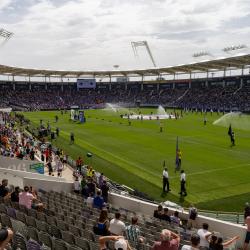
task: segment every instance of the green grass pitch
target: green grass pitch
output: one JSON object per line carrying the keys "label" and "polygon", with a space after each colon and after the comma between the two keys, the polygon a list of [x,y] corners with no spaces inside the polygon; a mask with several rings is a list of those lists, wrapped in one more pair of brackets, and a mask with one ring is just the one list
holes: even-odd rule
{"label": "green grass pitch", "polygon": [[[199,208],[204,209],[226,211],[242,211],[245,202],[250,200],[250,117],[245,115],[232,121],[236,139],[236,147],[230,147],[230,141],[227,133],[229,120],[216,126],[211,123],[223,116],[221,115],[207,113],[207,125],[203,126],[203,116],[199,113],[186,113],[180,120],[164,120],[163,132],[160,134],[159,121],[146,121],[134,120],[130,127],[127,120],[120,118],[119,113],[103,110],[86,110],[87,123],[83,124],[76,123],[69,120],[69,113],[62,115],[59,111],[43,112],[24,112],[25,117],[31,120],[32,124],[38,126],[40,119],[46,124],[49,120],[53,129],[60,127],[60,137],[52,143],[61,148],[69,155],[76,159],[80,154],[84,159],[86,164],[91,162],[86,156],[87,151],[93,153],[93,158],[91,163],[95,169],[103,173],[111,179],[148,194],[157,201],[170,200],[187,207],[191,202]],[[179,146],[182,152],[182,167],[187,175],[187,189],[188,195],[183,199],[178,195],[180,186],[179,179],[179,172],[175,173],[175,152],[177,135],[179,138]],[[164,159],[169,170],[171,193],[162,195],[162,177],[163,161]],[[72,131],[75,135],[75,145],[69,145],[69,136]],[[141,109],[141,113],[148,114],[152,111],[156,113],[156,109]],[[245,127],[236,126],[241,124],[241,119],[244,120]],[[59,115],[59,122],[55,123],[55,115]]]}

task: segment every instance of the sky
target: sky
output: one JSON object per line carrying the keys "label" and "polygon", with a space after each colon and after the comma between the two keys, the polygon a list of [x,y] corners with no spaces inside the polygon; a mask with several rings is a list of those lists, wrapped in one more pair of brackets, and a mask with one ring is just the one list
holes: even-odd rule
{"label": "sky", "polygon": [[[0,0],[0,29],[3,28],[14,33],[10,40],[3,44],[3,40],[0,40],[0,64],[23,67],[46,69],[71,70],[109,70],[114,69],[114,65],[119,65],[119,69],[152,68],[152,63],[144,47],[138,47],[138,58],[135,58],[131,45],[131,41],[147,41],[156,62],[157,67],[171,66],[188,63],[214,57],[230,56],[230,54],[225,54],[222,49],[231,45],[246,44],[248,48],[240,52],[249,53],[250,41],[250,0],[135,0]],[[193,53],[206,50],[212,54],[206,58],[192,58]]]}

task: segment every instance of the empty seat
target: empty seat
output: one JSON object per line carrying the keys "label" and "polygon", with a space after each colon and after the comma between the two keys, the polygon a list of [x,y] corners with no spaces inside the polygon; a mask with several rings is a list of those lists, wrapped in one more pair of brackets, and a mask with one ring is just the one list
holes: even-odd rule
{"label": "empty seat", "polygon": [[52,248],[52,239],[49,234],[46,233],[41,231],[40,233],[39,231],[38,238],[39,236],[39,241],[45,245],[46,246]]}
{"label": "empty seat", "polygon": [[69,231],[75,235],[73,236],[81,236],[81,232],[80,228],[79,228],[75,226],[69,225]]}
{"label": "empty seat", "polygon": [[59,239],[61,239],[62,238],[61,231],[57,226],[53,225],[51,225],[50,228],[50,234],[55,237]]}
{"label": "empty seat", "polygon": [[22,222],[17,220],[15,220],[11,218],[11,222],[12,226],[14,232],[18,232],[20,233],[27,238],[28,234],[28,230],[26,225]]}
{"label": "empty seat", "polygon": [[37,218],[37,211],[33,209],[28,209],[27,212],[28,215],[33,217],[36,218]]}
{"label": "empty seat", "polygon": [[19,207],[20,211],[24,212],[26,215],[28,210],[26,207],[26,206],[19,204]]}
{"label": "empty seat", "polygon": [[86,250],[90,250],[90,245],[88,241],[89,240],[84,239],[80,237],[75,237],[75,244],[82,249]]}
{"label": "empty seat", "polygon": [[49,227],[47,223],[43,221],[36,220],[36,226],[39,231],[49,232],[47,231],[49,231]]}
{"label": "empty seat", "polygon": [[28,227],[27,230],[28,228],[28,234],[29,238],[34,240],[37,241],[39,240],[38,234],[38,230],[36,228],[32,227]]}
{"label": "empty seat", "polygon": [[41,221],[47,222],[46,217],[46,215],[45,214],[41,212],[37,212],[37,219]]}
{"label": "empty seat", "polygon": [[26,224],[29,226],[36,227],[36,221],[34,217],[30,216],[26,216]]}
{"label": "empty seat", "polygon": [[95,236],[93,232],[89,230],[85,230],[81,232],[83,232],[83,235],[81,235],[87,239],[87,240],[91,241],[95,241]]}
{"label": "empty seat", "polygon": [[75,226],[76,226],[81,229],[85,229],[85,222],[83,222],[78,220],[75,222]]}
{"label": "empty seat", "polygon": [[49,225],[57,225],[57,220],[52,216],[46,216],[46,220]]}
{"label": "empty seat", "polygon": [[7,209],[5,205],[2,203],[0,203],[0,213],[5,213],[6,214],[7,213]]}
{"label": "empty seat", "polygon": [[63,231],[62,232],[62,236],[63,240],[70,244],[75,244],[75,239],[73,234],[69,232]]}
{"label": "empty seat", "polygon": [[66,222],[65,224],[65,222],[61,220],[57,220],[57,226],[60,230],[67,231],[68,230],[68,226]]}
{"label": "empty seat", "polygon": [[54,239],[52,240],[53,242],[53,250],[68,250],[68,245],[65,241],[58,239]]}
{"label": "empty seat", "polygon": [[26,239],[23,235],[19,233],[15,233],[13,239],[13,249],[15,250],[19,249],[17,250],[21,249],[19,250],[24,250],[28,249],[26,247]]}
{"label": "empty seat", "polygon": [[79,246],[69,245],[68,250],[82,250],[82,248],[77,247]]}
{"label": "empty seat", "polygon": [[23,212],[17,211],[16,212],[16,219],[24,223],[26,223],[26,216]]}
{"label": "empty seat", "polygon": [[41,248],[41,250],[51,250],[51,248],[45,245],[42,245]]}
{"label": "empty seat", "polygon": [[1,223],[3,226],[10,227],[11,229],[12,226],[11,221],[9,216],[5,214],[1,214]]}
{"label": "empty seat", "polygon": [[99,250],[100,248],[99,249],[99,244],[95,242],[89,242],[90,244],[91,250]]}
{"label": "empty seat", "polygon": [[72,217],[66,216],[65,218],[65,222],[66,222],[71,225],[74,225],[75,223],[75,219]]}

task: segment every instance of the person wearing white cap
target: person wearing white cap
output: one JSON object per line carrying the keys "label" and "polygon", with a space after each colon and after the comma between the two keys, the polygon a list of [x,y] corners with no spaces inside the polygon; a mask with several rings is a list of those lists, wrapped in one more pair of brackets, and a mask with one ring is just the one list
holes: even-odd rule
{"label": "person wearing white cap", "polygon": [[152,250],[179,250],[180,236],[169,230],[165,229],[163,229],[160,235],[160,241],[155,242],[152,248]]}
{"label": "person wearing white cap", "polygon": [[127,240],[125,240],[123,236],[104,236],[99,238],[100,250],[105,250],[107,249],[106,244],[106,242],[111,241],[115,241],[114,245],[114,249],[117,250],[132,250],[132,249]]}

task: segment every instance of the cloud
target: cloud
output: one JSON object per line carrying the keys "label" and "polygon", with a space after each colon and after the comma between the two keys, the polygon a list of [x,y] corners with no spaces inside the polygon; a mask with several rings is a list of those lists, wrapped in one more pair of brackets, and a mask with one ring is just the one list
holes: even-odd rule
{"label": "cloud", "polygon": [[220,49],[235,42],[244,43],[249,43],[250,31],[248,26],[250,13],[250,3],[246,0],[206,0],[202,1],[198,0],[125,0],[22,0],[22,5],[19,0],[0,0],[0,11],[4,9],[0,16],[0,25],[14,32],[15,36],[0,50],[0,63],[28,67],[62,69],[112,69],[114,64],[119,64],[120,68],[147,67],[153,67],[145,49],[140,48],[139,52],[141,60],[139,62],[135,59],[130,45],[131,41],[147,40],[149,44],[158,66],[171,65],[193,61],[191,55],[198,50],[203,50],[204,48],[220,55]]}
{"label": "cloud", "polygon": [[11,4],[12,0],[1,0],[0,3],[0,11],[4,10],[6,8]]}

